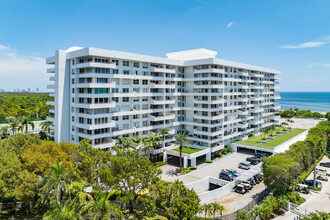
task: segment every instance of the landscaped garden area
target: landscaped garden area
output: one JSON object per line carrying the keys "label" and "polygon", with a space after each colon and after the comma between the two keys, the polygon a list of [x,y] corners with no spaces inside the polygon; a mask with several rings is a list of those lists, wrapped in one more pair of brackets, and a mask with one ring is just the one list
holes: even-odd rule
{"label": "landscaped garden area", "polygon": [[[191,148],[185,147],[182,148],[182,153],[189,154],[191,154],[201,151],[200,149]],[[179,147],[171,150],[174,150],[172,151],[180,152],[180,148]]]}
{"label": "landscaped garden area", "polygon": [[[269,132],[265,132],[262,134],[257,136],[253,136],[247,139],[247,140],[235,142],[235,144],[237,144],[249,146],[257,146],[261,148],[272,149],[290,139],[305,131],[305,129],[300,129],[296,128],[291,130],[284,131],[287,133],[283,133],[284,128],[280,127]],[[264,140],[264,143],[261,141]],[[276,135],[278,134],[279,136]]]}

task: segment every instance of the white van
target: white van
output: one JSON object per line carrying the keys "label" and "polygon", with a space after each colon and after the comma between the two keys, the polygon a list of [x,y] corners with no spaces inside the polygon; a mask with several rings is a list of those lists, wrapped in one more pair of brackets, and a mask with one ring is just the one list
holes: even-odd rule
{"label": "white van", "polygon": [[238,168],[249,170],[251,166],[249,163],[244,162],[240,162]]}

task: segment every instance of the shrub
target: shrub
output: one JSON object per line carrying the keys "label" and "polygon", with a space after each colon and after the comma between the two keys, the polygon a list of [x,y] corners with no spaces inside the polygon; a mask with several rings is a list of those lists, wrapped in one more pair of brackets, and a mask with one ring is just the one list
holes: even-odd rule
{"label": "shrub", "polygon": [[210,160],[205,160],[204,162],[208,163],[212,163],[214,161]]}
{"label": "shrub", "polygon": [[220,150],[218,154],[220,159],[221,158],[223,157],[223,152],[221,151]]}
{"label": "shrub", "polygon": [[168,164],[168,162],[155,162],[154,165],[156,167],[158,167]]}

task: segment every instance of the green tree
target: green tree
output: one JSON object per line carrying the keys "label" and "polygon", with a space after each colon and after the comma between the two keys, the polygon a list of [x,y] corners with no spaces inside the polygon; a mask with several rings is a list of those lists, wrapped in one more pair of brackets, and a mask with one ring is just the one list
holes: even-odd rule
{"label": "green tree", "polygon": [[29,118],[25,117],[20,121],[19,131],[20,129],[23,133],[25,129],[25,133],[28,133],[28,128],[30,124],[31,127],[33,131],[35,126],[35,125],[33,121]]}
{"label": "green tree", "polygon": [[117,155],[109,157],[109,161],[104,162],[99,169],[99,174],[101,181],[108,189],[117,190],[121,192],[119,199],[129,204],[130,210],[133,213],[133,203],[139,195],[139,193],[148,188],[148,186],[156,183],[159,179],[162,171],[158,168],[153,165],[148,158],[140,156],[139,152],[135,151],[128,150],[124,152],[117,149]]}
{"label": "green tree", "polygon": [[199,211],[200,204],[200,200],[196,192],[192,189],[188,189],[182,182],[177,180],[173,182],[168,182],[161,180],[154,184],[149,186],[149,196],[155,199],[155,203],[157,207],[163,209],[165,216],[169,219],[193,219]]}
{"label": "green tree", "polygon": [[165,140],[167,135],[169,135],[169,132],[167,128],[161,128],[157,131],[159,131],[162,141],[162,148],[165,148]]}
{"label": "green tree", "polygon": [[9,131],[9,126],[3,126],[2,128],[1,126],[0,132],[0,136],[4,137],[5,139],[8,135]]}
{"label": "green tree", "polygon": [[45,133],[50,133],[50,128],[54,123],[50,121],[44,121],[40,123],[41,127]]}
{"label": "green tree", "polygon": [[67,169],[65,169],[62,163],[63,162],[55,161],[55,166],[50,166],[46,168],[46,174],[44,178],[40,181],[38,185],[39,187],[43,187],[42,196],[42,200],[44,203],[47,199],[52,201],[51,197],[52,198],[58,203],[62,205],[62,198],[64,194],[68,192],[68,186],[71,182],[73,179],[78,177],[78,175],[75,171]]}
{"label": "green tree", "polygon": [[116,217],[116,219],[122,219],[123,215],[120,209],[114,204],[109,201],[110,197],[116,192],[114,191],[108,192],[104,192],[97,186],[93,186],[92,197],[82,208],[81,211],[82,215],[86,216],[89,219],[97,220],[110,219],[113,217]]}
{"label": "green tree", "polygon": [[146,154],[148,151],[149,159],[150,157],[151,152],[154,152],[152,151],[158,148],[156,147],[158,147],[160,143],[159,142],[160,139],[159,134],[151,134],[151,135],[147,137],[144,141],[144,149]]}
{"label": "green tree", "polygon": [[185,145],[189,144],[189,142],[187,138],[187,134],[181,133],[177,133],[179,134],[175,134],[174,137],[175,140],[179,146],[180,154],[180,172],[182,172],[182,150],[184,146],[185,148]]}
{"label": "green tree", "polygon": [[236,214],[237,220],[249,220],[249,213],[247,211],[243,210],[238,210]]}
{"label": "green tree", "polygon": [[19,122],[18,120],[14,118],[10,118],[9,121],[9,127],[13,135],[15,136],[18,128],[19,126]]}
{"label": "green tree", "polygon": [[55,201],[51,201],[51,209],[46,212],[43,217],[43,219],[48,220],[52,220],[56,219],[61,220],[77,220],[82,219],[82,217],[78,211],[77,212],[78,204],[73,201],[68,200],[63,204],[59,203],[58,201],[54,200]]}
{"label": "green tree", "polygon": [[314,171],[313,178],[313,188],[316,188],[316,162],[317,158],[320,154],[324,153],[325,150],[323,144],[324,140],[319,138],[311,138],[306,140],[306,142],[307,142],[309,146],[308,145],[307,151],[310,152],[310,153],[312,157],[314,162],[314,166],[313,171]]}
{"label": "green tree", "polygon": [[225,207],[215,202],[211,202],[213,203],[210,203],[211,207],[211,213],[213,216],[215,220],[215,215],[218,214],[220,214],[222,219],[222,215],[224,211],[226,210]]}
{"label": "green tree", "polygon": [[210,204],[205,203],[201,205],[200,208],[200,212],[203,213],[204,213],[204,219],[205,219],[212,214],[212,205]]}
{"label": "green tree", "polygon": [[330,120],[330,112],[327,112],[325,115],[325,119],[326,117],[329,122]]}

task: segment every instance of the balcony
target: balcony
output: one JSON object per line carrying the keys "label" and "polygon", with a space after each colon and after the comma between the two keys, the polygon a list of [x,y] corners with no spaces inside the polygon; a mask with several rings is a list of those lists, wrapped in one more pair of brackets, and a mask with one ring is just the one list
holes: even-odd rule
{"label": "balcony", "polygon": [[264,77],[264,75],[259,73],[250,73],[250,76],[253,77],[260,78]]}
{"label": "balcony", "polygon": [[55,81],[55,76],[50,76],[49,79],[51,81]]}
{"label": "balcony", "polygon": [[46,64],[55,64],[55,56],[50,57],[46,58]]}
{"label": "balcony", "polygon": [[248,127],[248,123],[238,123],[237,126],[242,129],[244,129]]}
{"label": "balcony", "polygon": [[114,69],[116,68],[116,64],[114,63],[105,63],[89,62],[84,62],[86,63],[82,63],[76,64],[76,68],[86,68],[90,67],[103,68],[109,68]]}
{"label": "balcony", "polygon": [[153,121],[159,121],[168,120],[175,119],[175,114],[168,114],[164,116],[160,115],[161,116],[150,116],[150,120]]}
{"label": "balcony", "polygon": [[238,74],[236,75],[245,76],[249,76],[249,73],[247,72],[239,71],[235,72]]}
{"label": "balcony", "polygon": [[55,68],[54,67],[52,68],[47,68],[47,73],[55,73]]}
{"label": "balcony", "polygon": [[55,118],[51,116],[47,116],[46,120],[49,121],[53,122],[54,123],[55,122]]}
{"label": "balcony", "polygon": [[168,88],[175,89],[176,85],[174,84],[161,84],[149,83],[149,87],[152,88]]}
{"label": "balcony", "polygon": [[86,124],[76,123],[76,125],[77,127],[86,129],[91,130],[105,128],[111,127],[115,127],[116,125],[115,121],[111,120],[107,123],[101,124],[96,124],[92,125]]}
{"label": "balcony", "polygon": [[253,113],[259,113],[264,112],[264,109],[262,108],[256,108],[248,110]]}
{"label": "balcony", "polygon": [[212,120],[219,120],[224,119],[224,115],[222,114],[217,115],[205,116],[201,114],[194,114],[194,118],[197,119]]}
{"label": "balcony", "polygon": [[93,109],[102,108],[112,108],[116,106],[116,102],[111,102],[109,103],[101,103],[97,104],[87,103],[80,103],[76,104],[76,107],[81,108]]}
{"label": "balcony", "polygon": [[224,84],[202,84],[196,83],[198,84],[194,84],[194,88],[196,89],[201,88],[224,88]]}
{"label": "balcony", "polygon": [[200,98],[196,98],[195,100],[194,98],[194,103],[199,104],[220,104],[224,103],[224,99],[208,100],[204,100]]}
{"label": "balcony", "polygon": [[168,73],[173,73],[173,74],[177,71],[174,69],[161,68],[157,67],[150,67],[150,71],[153,72]]}
{"label": "balcony", "polygon": [[47,87],[47,89],[55,89],[55,84],[48,84]]}
{"label": "balcony", "polygon": [[108,83],[79,83],[75,84],[76,88],[114,88],[116,87],[116,83],[115,82],[112,82]]}
{"label": "balcony", "polygon": [[116,141],[112,139],[108,141],[109,142],[99,144],[95,144],[92,146],[103,149],[108,148],[112,148],[115,144],[116,146]]}
{"label": "balcony", "polygon": [[218,73],[222,74],[226,72],[225,71],[224,69],[213,68],[209,68],[207,69],[194,69],[194,73],[196,74],[201,73]]}
{"label": "balcony", "polygon": [[46,104],[49,105],[55,105],[55,102],[53,101],[47,101]]}
{"label": "balcony", "polygon": [[154,105],[158,105],[169,104],[175,104],[175,99],[167,100],[157,100],[151,99],[150,103]]}

